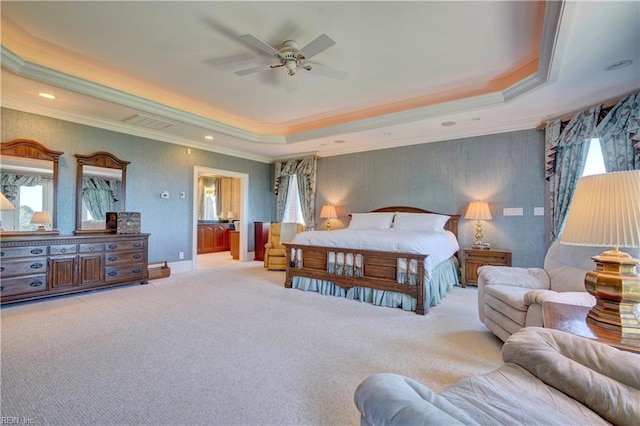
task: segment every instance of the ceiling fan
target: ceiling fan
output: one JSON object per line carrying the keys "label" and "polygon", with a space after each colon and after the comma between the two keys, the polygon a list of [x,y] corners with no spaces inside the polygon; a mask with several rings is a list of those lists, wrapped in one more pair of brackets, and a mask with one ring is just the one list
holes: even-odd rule
{"label": "ceiling fan", "polygon": [[344,79],[347,73],[314,63],[307,62],[307,60],[336,44],[331,38],[324,34],[321,35],[301,49],[296,41],[292,40],[285,41],[280,49],[275,48],[254,36],[250,34],[239,36],[243,41],[269,55],[275,57],[278,62],[274,64],[263,65],[242,70],[234,71],[237,76],[243,76],[264,71],[266,70],[284,67],[287,71],[287,76],[294,76],[300,70],[312,71],[323,76],[340,80]]}

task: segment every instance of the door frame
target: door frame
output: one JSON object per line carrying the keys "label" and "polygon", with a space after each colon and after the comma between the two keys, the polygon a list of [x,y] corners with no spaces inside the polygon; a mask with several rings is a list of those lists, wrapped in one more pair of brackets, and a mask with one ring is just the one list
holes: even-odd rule
{"label": "door frame", "polygon": [[247,236],[249,231],[248,220],[248,202],[249,174],[200,166],[194,166],[193,181],[193,196],[192,219],[193,223],[192,230],[192,270],[197,270],[197,229],[198,223],[196,217],[196,213],[198,206],[198,178],[200,174],[211,174],[240,179],[240,213],[239,220],[241,225],[239,243],[239,261],[243,262],[248,260],[248,240]]}

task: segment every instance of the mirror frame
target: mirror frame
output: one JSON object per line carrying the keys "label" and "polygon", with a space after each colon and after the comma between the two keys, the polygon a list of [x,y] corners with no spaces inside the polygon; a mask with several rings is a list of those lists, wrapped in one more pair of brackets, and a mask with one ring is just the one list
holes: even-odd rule
{"label": "mirror frame", "polygon": [[125,201],[126,197],[126,170],[127,166],[131,162],[122,160],[110,153],[105,151],[100,151],[89,155],[75,154],[77,161],[76,186],[76,227],[75,234],[115,233],[117,230],[99,229],[82,229],[82,194],[83,190],[82,186],[83,170],[83,166],[90,166],[117,169],[122,171],[121,189],[121,195],[122,209],[124,210],[126,205]]}
{"label": "mirror frame", "polygon": [[19,236],[48,234],[59,235],[57,228],[57,206],[58,184],[58,173],[59,159],[65,152],[50,149],[46,147],[41,143],[35,140],[19,138],[5,142],[0,144],[0,154],[3,156],[9,156],[42,160],[52,161],[53,165],[53,190],[52,199],[53,203],[52,222],[52,231],[0,231],[0,235],[5,236]]}

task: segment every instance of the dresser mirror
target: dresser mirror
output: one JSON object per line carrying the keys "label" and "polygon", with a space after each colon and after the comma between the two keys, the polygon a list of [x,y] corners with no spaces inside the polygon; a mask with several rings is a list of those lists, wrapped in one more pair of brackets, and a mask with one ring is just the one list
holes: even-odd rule
{"label": "dresser mirror", "polygon": [[15,139],[0,144],[0,233],[3,237],[15,235],[19,236],[49,234],[58,235],[57,224],[57,207],[58,169],[59,159],[63,152],[49,149],[39,142],[28,139]]}
{"label": "dresser mirror", "polygon": [[87,155],[75,154],[77,161],[77,176],[76,183],[77,187],[76,206],[76,234],[97,233],[115,233],[116,229],[107,229],[106,222],[106,212],[116,212],[125,211],[126,177],[126,168],[130,162],[121,160],[111,153],[102,151]]}

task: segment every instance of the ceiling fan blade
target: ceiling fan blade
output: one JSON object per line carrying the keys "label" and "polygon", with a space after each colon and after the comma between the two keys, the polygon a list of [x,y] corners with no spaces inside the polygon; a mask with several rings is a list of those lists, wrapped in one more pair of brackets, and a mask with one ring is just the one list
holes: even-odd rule
{"label": "ceiling fan blade", "polygon": [[308,59],[318,54],[332,46],[337,43],[326,35],[323,34],[317,38],[298,51],[301,53]]}
{"label": "ceiling fan blade", "polygon": [[348,72],[338,70],[325,66],[315,63],[307,63],[304,65],[311,65],[311,72],[315,74],[339,80],[343,80],[347,76]]}
{"label": "ceiling fan blade", "polygon": [[268,44],[261,40],[250,34],[246,34],[239,37],[244,41],[244,42],[252,46],[257,49],[262,51],[272,56],[279,56],[280,52]]}
{"label": "ceiling fan blade", "polygon": [[236,71],[234,73],[239,76],[244,76],[250,74],[257,73],[266,70],[271,69],[271,65],[267,64],[268,65],[263,65],[246,69],[242,70]]}

